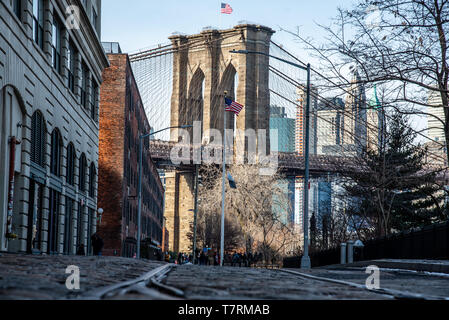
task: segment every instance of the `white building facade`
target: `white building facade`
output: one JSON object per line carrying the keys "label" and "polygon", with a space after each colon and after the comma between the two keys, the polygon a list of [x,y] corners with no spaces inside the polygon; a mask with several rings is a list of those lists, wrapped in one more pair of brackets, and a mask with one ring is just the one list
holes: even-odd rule
{"label": "white building facade", "polygon": [[100,42],[101,0],[68,1],[56,0],[0,0],[0,145],[2,156],[0,163],[0,251],[57,254],[74,254],[85,246],[84,252],[89,255],[90,235],[96,231],[98,152],[98,104],[102,70],[109,64]]}

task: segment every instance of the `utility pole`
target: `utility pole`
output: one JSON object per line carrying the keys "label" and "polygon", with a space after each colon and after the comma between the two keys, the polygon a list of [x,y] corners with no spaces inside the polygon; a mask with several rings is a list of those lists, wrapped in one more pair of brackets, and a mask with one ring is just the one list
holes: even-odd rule
{"label": "utility pole", "polygon": [[311,67],[309,63],[307,66],[307,98],[305,114],[305,155],[305,170],[304,193],[304,213],[303,217],[304,239],[304,252],[303,256],[301,260],[301,269],[311,269],[311,263],[309,255],[309,220],[308,216],[309,208],[309,163],[310,141],[310,95],[311,85],[310,81]]}
{"label": "utility pole", "polygon": [[[225,110],[223,114],[224,115],[223,140],[223,164],[222,191],[222,205],[221,228],[221,235],[220,258],[220,266],[223,266],[224,261],[224,238],[225,210],[225,197],[226,187],[225,183],[226,179],[226,137],[227,115]],[[226,98],[228,93],[226,90],[224,93]]]}
{"label": "utility pole", "polygon": [[193,264],[195,264],[196,260],[196,256],[197,236],[197,226],[198,206],[198,195],[199,175],[199,166],[197,163],[195,166],[195,188],[194,209],[194,221],[193,242]]}

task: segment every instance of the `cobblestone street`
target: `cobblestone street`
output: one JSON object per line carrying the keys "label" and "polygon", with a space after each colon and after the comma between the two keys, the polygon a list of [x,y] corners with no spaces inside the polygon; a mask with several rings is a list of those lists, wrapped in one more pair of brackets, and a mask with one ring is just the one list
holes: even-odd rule
{"label": "cobblestone street", "polygon": [[[38,256],[3,254],[0,258],[0,299],[4,300],[9,299],[75,299],[93,289],[136,278],[165,263],[154,261],[146,261],[116,257],[91,257],[69,256]],[[69,274],[64,273],[69,265],[77,265],[80,269],[80,291],[69,291],[64,284]]]}
{"label": "cobblestone street", "polygon": [[239,300],[255,299],[270,300],[300,300],[357,299],[369,300],[376,299],[388,299],[388,297],[362,290],[341,285],[300,278],[293,275],[276,270],[225,267],[221,269],[215,267],[181,266],[168,275],[165,283],[179,288],[184,291],[187,299],[198,300],[208,299]]}
{"label": "cobblestone street", "polygon": [[[68,300],[84,298],[88,292],[137,278],[166,264],[162,262],[137,260],[117,257],[42,256],[34,256],[3,254],[0,258],[0,300],[23,299],[38,300],[42,299],[57,300]],[[187,265],[175,266],[166,276],[161,277],[160,284],[183,291],[182,299],[190,300],[392,300],[391,296],[341,284],[306,278],[279,270],[274,270],[228,267],[223,268]],[[435,297],[449,297],[449,275],[381,269],[380,284],[382,288],[423,295],[431,299]],[[288,270],[305,273],[312,276],[338,280],[364,285],[368,276],[363,268],[333,268],[316,269],[306,272],[293,269]],[[122,295],[117,295],[112,299],[135,300],[169,299],[176,297],[163,290],[159,295],[157,286],[149,289],[135,291]],[[65,271],[70,264],[80,267],[80,291],[69,291],[65,285],[68,275]]]}

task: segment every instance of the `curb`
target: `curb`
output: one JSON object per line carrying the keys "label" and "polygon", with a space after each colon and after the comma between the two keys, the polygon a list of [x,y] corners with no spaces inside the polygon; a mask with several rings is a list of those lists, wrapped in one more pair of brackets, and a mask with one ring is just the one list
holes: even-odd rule
{"label": "curb", "polygon": [[445,260],[432,261],[430,260],[406,260],[402,261],[398,260],[372,260],[368,261],[363,261],[352,263],[354,264],[334,265],[320,268],[325,269],[336,269],[356,267],[367,267],[371,265],[374,265],[380,268],[392,269],[409,270],[421,272],[427,272],[449,274],[449,261]]}

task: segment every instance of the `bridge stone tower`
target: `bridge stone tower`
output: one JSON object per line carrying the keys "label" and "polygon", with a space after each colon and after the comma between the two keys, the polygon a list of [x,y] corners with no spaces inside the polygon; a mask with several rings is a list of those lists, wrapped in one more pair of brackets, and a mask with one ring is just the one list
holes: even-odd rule
{"label": "bridge stone tower", "polygon": [[[266,129],[266,153],[270,153],[269,132],[270,103],[269,84],[269,57],[258,54],[231,54],[230,50],[244,50],[261,52],[269,54],[270,43],[273,30],[265,26],[245,24],[226,30],[207,30],[195,35],[178,35],[170,37],[174,49],[173,64],[173,90],[171,104],[171,126],[191,125],[195,121],[202,121],[202,142],[207,143],[210,139],[210,129],[218,129],[223,135],[224,92],[228,90],[228,95],[246,107],[235,120],[233,113],[227,113],[227,129],[237,129],[242,130],[253,129],[257,136],[259,129]],[[169,247],[172,252],[190,252],[191,241],[187,238],[193,218],[194,199],[193,195],[194,179],[193,172],[166,171],[166,190],[165,209],[166,225],[169,232]],[[243,155],[250,147],[246,137],[238,136],[234,149],[235,155]],[[171,129],[171,141],[179,141],[179,129]]]}

